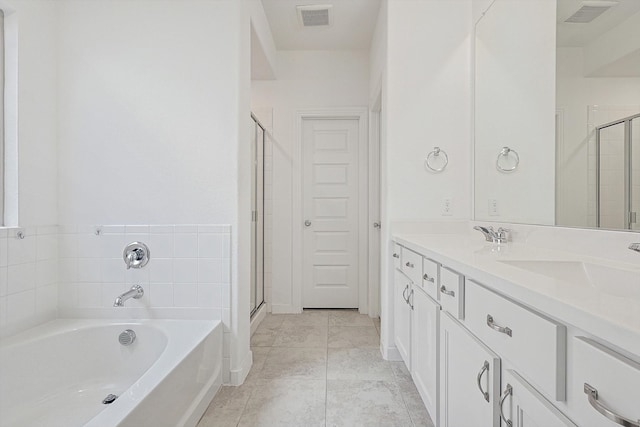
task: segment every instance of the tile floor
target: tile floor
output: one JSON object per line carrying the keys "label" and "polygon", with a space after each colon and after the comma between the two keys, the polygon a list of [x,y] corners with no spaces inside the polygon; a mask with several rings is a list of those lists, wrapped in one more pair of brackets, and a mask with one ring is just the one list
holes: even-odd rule
{"label": "tile floor", "polygon": [[306,310],[301,315],[268,315],[251,339],[254,364],[244,384],[238,387],[224,387],[219,391],[197,427],[232,426],[368,426],[417,426],[434,427],[407,370],[402,362],[386,362],[381,357],[379,347],[379,323],[353,310]]}

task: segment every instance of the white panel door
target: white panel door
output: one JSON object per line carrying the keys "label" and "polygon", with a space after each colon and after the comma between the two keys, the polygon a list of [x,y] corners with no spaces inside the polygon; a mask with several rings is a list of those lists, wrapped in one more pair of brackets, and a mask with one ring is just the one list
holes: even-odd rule
{"label": "white panel door", "polygon": [[302,126],[303,174],[303,216],[304,220],[303,247],[303,308],[358,308],[358,271],[359,177],[358,162],[359,146],[359,124],[357,119],[304,119]]}

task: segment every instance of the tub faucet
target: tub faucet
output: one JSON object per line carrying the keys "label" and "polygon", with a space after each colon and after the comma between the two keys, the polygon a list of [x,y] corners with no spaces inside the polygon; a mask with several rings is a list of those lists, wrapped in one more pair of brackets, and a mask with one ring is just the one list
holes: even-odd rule
{"label": "tub faucet", "polygon": [[498,230],[494,230],[492,226],[487,227],[479,226],[475,226],[474,229],[480,231],[484,236],[486,241],[496,243],[504,243],[508,242],[509,234],[510,230],[500,227],[499,226]]}
{"label": "tub faucet", "polygon": [[640,243],[631,243],[628,248],[631,250],[638,252],[640,252]]}
{"label": "tub faucet", "polygon": [[115,299],[113,307],[123,307],[125,301],[132,298],[137,299],[141,299],[144,294],[143,288],[139,285],[133,285],[130,290],[120,295]]}

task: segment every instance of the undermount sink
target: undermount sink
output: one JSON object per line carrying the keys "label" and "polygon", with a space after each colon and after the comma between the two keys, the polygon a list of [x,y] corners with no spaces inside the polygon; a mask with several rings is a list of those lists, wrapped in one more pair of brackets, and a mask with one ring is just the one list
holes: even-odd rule
{"label": "undermount sink", "polygon": [[586,286],[596,289],[601,292],[622,297],[640,297],[640,270],[629,270],[609,267],[602,265],[576,261],[534,260],[502,260],[501,263],[564,282],[580,286]]}

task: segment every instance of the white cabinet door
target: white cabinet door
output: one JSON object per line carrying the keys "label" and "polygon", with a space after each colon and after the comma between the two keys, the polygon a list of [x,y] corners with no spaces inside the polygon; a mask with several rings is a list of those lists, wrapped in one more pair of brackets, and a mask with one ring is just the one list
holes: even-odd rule
{"label": "white cabinet door", "polygon": [[502,382],[505,384],[502,396],[503,401],[501,407],[502,415],[507,426],[507,419],[511,421],[513,427],[565,427],[569,426],[576,427],[576,425],[556,408],[533,387],[516,372],[507,368],[503,374]]}
{"label": "white cabinet door", "polygon": [[500,423],[498,409],[498,401],[500,381],[500,359],[447,313],[442,312],[440,318],[440,408],[439,415],[441,427],[499,427]]}
{"label": "white cabinet door", "polygon": [[415,288],[412,299],[413,308],[412,315],[412,332],[411,347],[412,375],[414,382],[431,417],[437,425],[438,391],[438,343],[440,308],[439,304],[432,299],[423,291]]}
{"label": "white cabinet door", "polygon": [[394,336],[395,344],[408,369],[411,370],[411,362],[410,358],[411,354],[411,309],[407,301],[410,295],[411,289],[410,280],[400,271],[396,269],[394,272]]}

